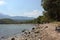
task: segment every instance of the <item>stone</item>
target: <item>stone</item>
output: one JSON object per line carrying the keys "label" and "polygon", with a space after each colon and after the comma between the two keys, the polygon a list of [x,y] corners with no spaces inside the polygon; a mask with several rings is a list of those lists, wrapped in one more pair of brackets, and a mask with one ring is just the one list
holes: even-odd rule
{"label": "stone", "polygon": [[15,38],[11,38],[11,40],[15,40]]}

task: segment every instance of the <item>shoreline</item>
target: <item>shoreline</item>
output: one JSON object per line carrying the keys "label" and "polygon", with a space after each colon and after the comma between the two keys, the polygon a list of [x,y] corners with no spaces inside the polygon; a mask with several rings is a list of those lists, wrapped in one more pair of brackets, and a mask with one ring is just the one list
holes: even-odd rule
{"label": "shoreline", "polygon": [[42,26],[42,24],[39,24],[39,26],[36,24],[32,24],[36,26],[34,27],[30,30],[26,30],[21,33],[22,34],[17,34],[10,37],[6,39],[2,39],[5,40],[12,40],[14,38],[16,40],[40,40],[40,26]]}
{"label": "shoreline", "polygon": [[[3,39],[6,40],[13,40],[11,39],[20,40],[55,40],[55,36],[58,40],[60,40],[60,38],[57,38],[57,34],[58,35],[60,35],[60,34],[59,34],[55,31],[55,27],[59,26],[58,25],[58,24],[49,23],[47,24],[39,24],[39,27],[38,25],[34,25],[36,26],[31,29],[33,30],[29,30],[23,31],[21,35],[19,34],[16,35],[12,37],[7,38],[9,39]],[[59,37],[60,37],[60,36],[59,36]]]}
{"label": "shoreline", "polygon": [[[10,39],[15,38],[17,40],[21,40],[25,39],[26,34],[27,36],[31,34],[28,33],[33,31],[31,30],[25,30],[25,31],[19,34],[14,35],[10,36],[9,37],[5,39],[4,36],[3,36],[1,40],[12,40]],[[37,26],[35,24],[31,24],[36,26],[32,27],[34,28]]]}

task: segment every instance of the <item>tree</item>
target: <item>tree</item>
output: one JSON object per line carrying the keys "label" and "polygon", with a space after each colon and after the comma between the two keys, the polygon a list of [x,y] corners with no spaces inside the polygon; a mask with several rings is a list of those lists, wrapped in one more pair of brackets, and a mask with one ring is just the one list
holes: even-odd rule
{"label": "tree", "polygon": [[39,16],[36,21],[37,21],[38,24],[43,23],[43,16]]}
{"label": "tree", "polygon": [[60,0],[42,0],[42,5],[44,9],[47,13],[48,16],[46,17],[50,16],[48,17],[53,20],[60,21]]}

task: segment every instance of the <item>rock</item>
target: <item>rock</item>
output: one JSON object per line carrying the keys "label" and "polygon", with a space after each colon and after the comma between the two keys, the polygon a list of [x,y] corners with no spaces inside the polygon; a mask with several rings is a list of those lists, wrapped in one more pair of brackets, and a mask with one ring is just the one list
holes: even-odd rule
{"label": "rock", "polygon": [[11,38],[11,40],[15,40],[15,38]]}
{"label": "rock", "polygon": [[48,28],[48,26],[44,27],[47,28]]}
{"label": "rock", "polygon": [[23,30],[21,31],[24,32],[27,30],[25,29]]}
{"label": "rock", "polygon": [[27,40],[26,38],[25,40]]}
{"label": "rock", "polygon": [[1,38],[4,39],[2,38],[6,38],[2,36]]}
{"label": "rock", "polygon": [[58,26],[54,29],[58,32],[60,32],[60,26]]}
{"label": "rock", "polygon": [[33,26],[32,30],[36,29],[34,28]]}

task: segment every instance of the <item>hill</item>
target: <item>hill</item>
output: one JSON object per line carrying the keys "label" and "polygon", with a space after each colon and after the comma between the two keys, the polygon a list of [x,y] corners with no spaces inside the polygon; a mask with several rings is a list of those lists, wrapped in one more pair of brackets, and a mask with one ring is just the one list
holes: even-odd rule
{"label": "hill", "polygon": [[33,20],[34,18],[33,17],[29,17],[21,16],[13,16],[5,15],[0,13],[0,19],[5,19],[6,18],[14,20]]}

